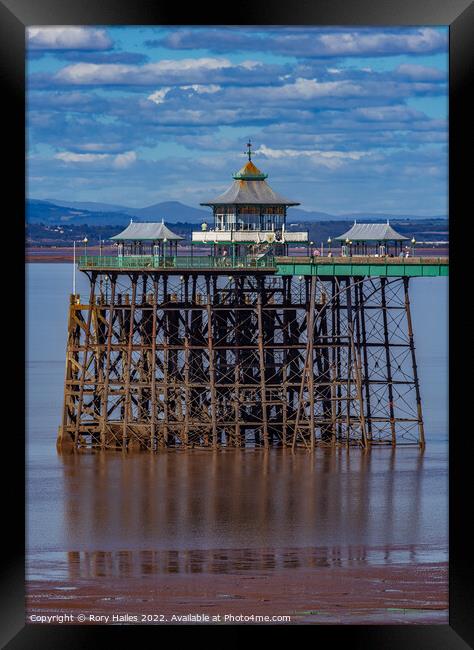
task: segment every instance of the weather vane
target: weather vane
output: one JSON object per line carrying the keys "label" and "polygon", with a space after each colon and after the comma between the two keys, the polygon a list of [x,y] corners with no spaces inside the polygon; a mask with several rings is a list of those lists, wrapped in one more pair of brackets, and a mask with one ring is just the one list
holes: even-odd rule
{"label": "weather vane", "polygon": [[246,146],[247,146],[248,150],[249,151],[245,152],[248,156],[249,160],[249,162],[251,161],[251,157],[252,153],[251,148],[251,141],[249,137],[249,140]]}

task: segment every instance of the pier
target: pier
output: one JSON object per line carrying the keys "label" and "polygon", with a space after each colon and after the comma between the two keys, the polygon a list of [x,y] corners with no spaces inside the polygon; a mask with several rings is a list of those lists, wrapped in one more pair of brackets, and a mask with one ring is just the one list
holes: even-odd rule
{"label": "pier", "polygon": [[[425,258],[403,252],[406,239],[382,223],[373,241],[364,240],[358,247],[348,237],[335,255],[299,255],[296,247],[307,246],[307,234],[285,231],[286,205],[297,205],[272,191],[249,157],[249,162],[234,178],[234,183],[226,193],[205,204],[214,206],[215,229],[193,232],[193,255],[179,255],[179,238],[163,224],[132,224],[115,238],[119,242],[116,255],[80,256],[77,266],[90,280],[90,293],[85,298],[73,293],[70,299],[63,414],[57,441],[59,449],[149,450],[202,448],[285,447],[313,450],[317,447],[360,447],[410,445],[425,447],[423,416],[408,286],[412,277],[443,277],[449,273],[448,258]],[[198,246],[212,250],[210,254],[194,253]]]}

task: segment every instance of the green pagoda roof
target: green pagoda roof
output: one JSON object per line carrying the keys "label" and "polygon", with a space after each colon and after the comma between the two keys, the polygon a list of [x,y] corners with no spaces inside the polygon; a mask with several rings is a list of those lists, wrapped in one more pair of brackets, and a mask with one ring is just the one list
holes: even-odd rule
{"label": "green pagoda roof", "polygon": [[227,204],[252,205],[278,205],[293,206],[300,205],[300,203],[288,199],[275,192],[266,182],[267,175],[263,173],[249,160],[237,173],[233,175],[234,181],[230,187],[222,194],[212,200],[200,203],[200,205],[210,206]]}
{"label": "green pagoda roof", "polygon": [[232,175],[235,180],[265,180],[268,175],[263,173],[249,160],[236,174]]}

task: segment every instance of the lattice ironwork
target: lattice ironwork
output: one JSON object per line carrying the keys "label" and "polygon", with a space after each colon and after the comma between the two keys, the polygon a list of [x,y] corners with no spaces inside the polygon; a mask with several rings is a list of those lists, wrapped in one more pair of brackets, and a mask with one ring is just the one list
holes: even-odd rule
{"label": "lattice ironwork", "polygon": [[283,446],[313,449],[318,445],[340,445],[413,444],[424,445],[423,423],[408,292],[408,278],[281,276],[266,272],[185,272],[182,276],[163,270],[91,271],[89,302],[81,303],[79,296],[71,296],[70,305],[63,417],[58,438],[58,448],[157,449],[165,447],[206,447]]}

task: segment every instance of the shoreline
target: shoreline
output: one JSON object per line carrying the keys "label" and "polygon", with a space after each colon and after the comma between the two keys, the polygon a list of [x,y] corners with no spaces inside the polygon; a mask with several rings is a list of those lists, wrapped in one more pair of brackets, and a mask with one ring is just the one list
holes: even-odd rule
{"label": "shoreline", "polygon": [[[349,554],[329,556],[319,549],[322,555],[309,561],[308,549],[287,549],[280,552],[292,558],[287,566],[275,566],[274,558],[268,549],[258,549],[259,565],[243,561],[242,549],[204,551],[214,557],[214,564],[176,561],[175,551],[167,551],[168,562],[156,561],[156,553],[149,551],[121,551],[86,553],[70,553],[66,571],[56,573],[56,579],[31,579],[26,582],[26,617],[72,614],[75,619],[64,622],[77,625],[79,613],[86,616],[82,624],[187,624],[191,619],[172,620],[173,616],[186,617],[198,615],[212,618],[196,622],[210,623],[213,616],[220,615],[222,620],[213,624],[234,623],[223,620],[223,616],[290,616],[290,620],[277,624],[448,624],[448,561],[421,560],[371,563],[359,558],[355,547]],[[130,565],[126,561],[126,553],[147,557],[147,563]],[[112,621],[112,615],[133,618]],[[102,619],[89,620],[91,614]]]}

